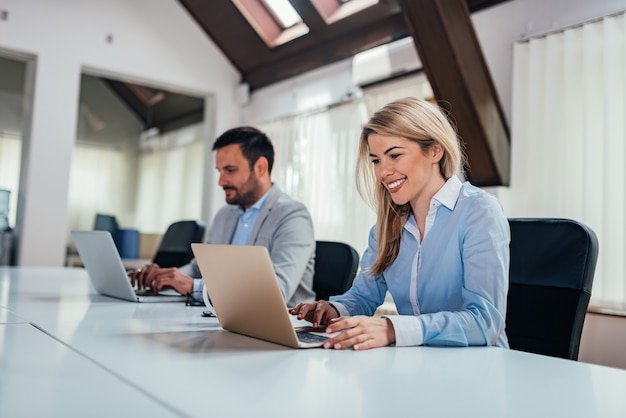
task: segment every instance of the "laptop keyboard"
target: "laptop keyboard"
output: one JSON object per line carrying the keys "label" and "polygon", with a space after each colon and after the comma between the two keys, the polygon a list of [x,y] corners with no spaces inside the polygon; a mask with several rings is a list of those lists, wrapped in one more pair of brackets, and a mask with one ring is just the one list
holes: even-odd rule
{"label": "laptop keyboard", "polygon": [[323,342],[330,338],[329,337],[310,333],[296,330],[297,337],[299,341],[306,343],[314,343]]}

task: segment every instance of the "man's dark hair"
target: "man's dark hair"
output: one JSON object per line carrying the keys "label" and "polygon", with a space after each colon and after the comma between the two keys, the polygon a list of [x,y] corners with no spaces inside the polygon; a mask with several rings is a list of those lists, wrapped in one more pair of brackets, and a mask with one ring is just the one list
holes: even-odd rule
{"label": "man's dark hair", "polygon": [[274,161],[274,151],[272,143],[264,133],[253,127],[246,126],[231,129],[224,132],[221,136],[217,138],[213,145],[212,150],[215,151],[226,146],[234,144],[239,144],[243,155],[248,160],[251,170],[259,157],[265,157],[268,162],[268,172],[271,173]]}

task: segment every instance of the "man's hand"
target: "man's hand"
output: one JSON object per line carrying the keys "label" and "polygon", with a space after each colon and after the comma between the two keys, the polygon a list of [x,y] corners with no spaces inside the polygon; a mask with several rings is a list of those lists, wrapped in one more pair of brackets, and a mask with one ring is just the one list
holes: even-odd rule
{"label": "man's hand", "polygon": [[160,268],[157,264],[151,263],[139,269],[127,272],[130,278],[132,286],[140,289],[151,288],[155,294],[166,288],[171,288],[184,295],[193,291],[193,279],[187,275],[183,273],[177,268]]}
{"label": "man's hand", "polygon": [[309,303],[299,303],[290,310],[291,315],[296,315],[298,319],[303,319],[311,323],[315,327],[322,325],[328,325],[333,318],[338,318],[340,313],[329,303],[323,300]]}

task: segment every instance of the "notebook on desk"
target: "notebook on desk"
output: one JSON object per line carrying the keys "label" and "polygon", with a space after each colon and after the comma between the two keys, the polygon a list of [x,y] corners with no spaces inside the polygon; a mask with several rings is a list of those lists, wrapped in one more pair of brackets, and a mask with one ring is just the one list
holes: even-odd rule
{"label": "notebook on desk", "polygon": [[226,330],[296,348],[310,348],[322,346],[328,335],[321,332],[308,332],[304,329],[312,327],[295,327],[292,321],[278,284],[267,249],[262,246],[220,245],[214,244],[192,243],[191,246],[220,324]]}
{"label": "notebook on desk", "polygon": [[80,258],[88,273],[94,287],[100,294],[134,302],[184,302],[186,297],[173,290],[167,290],[155,295],[150,289],[140,291],[133,288],[110,232],[95,230],[91,231],[72,231],[72,237],[75,243]]}

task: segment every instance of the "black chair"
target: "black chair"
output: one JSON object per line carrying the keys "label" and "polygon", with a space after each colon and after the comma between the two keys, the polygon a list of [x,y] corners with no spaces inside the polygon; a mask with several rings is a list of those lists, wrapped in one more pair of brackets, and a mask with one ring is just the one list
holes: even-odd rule
{"label": "black chair", "polygon": [[115,216],[113,215],[104,214],[96,213],[94,223],[93,230],[102,230],[110,232],[112,236],[116,236],[115,235],[119,229],[119,226]]}
{"label": "black chair", "polygon": [[359,260],[359,256],[356,250],[348,244],[340,242],[324,241],[316,241],[316,246],[315,269],[313,281],[313,290],[315,291],[317,300],[327,300],[330,296],[342,294],[350,288],[357,272]]}
{"label": "black chair", "polygon": [[177,221],[170,225],[166,231],[163,237],[155,255],[153,261],[161,267],[179,267],[184,265],[192,260],[193,256],[190,244],[196,242],[202,242],[205,230],[205,226],[203,222],[193,220]]}
{"label": "black chair", "polygon": [[513,349],[569,359],[577,361],[583,324],[590,297],[598,253],[598,242],[595,233],[582,223],[566,219],[508,219],[511,231],[509,288],[506,321],[506,331],[510,346]]}

